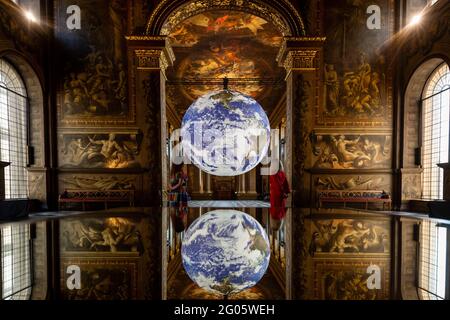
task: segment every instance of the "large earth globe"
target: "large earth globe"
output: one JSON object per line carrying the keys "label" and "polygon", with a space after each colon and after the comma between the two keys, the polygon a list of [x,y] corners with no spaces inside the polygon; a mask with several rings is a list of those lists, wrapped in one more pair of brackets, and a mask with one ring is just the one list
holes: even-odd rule
{"label": "large earth globe", "polygon": [[270,259],[270,246],[268,237],[261,225],[251,216],[239,211],[231,210],[216,210],[203,215],[193,222],[186,232],[182,244],[181,254],[184,268],[189,277],[200,287],[209,292],[227,296],[254,286],[259,282],[267,270]]}
{"label": "large earth globe", "polygon": [[235,91],[225,90],[206,94],[195,101],[189,108],[183,117],[181,133],[183,151],[188,160],[203,171],[213,175],[222,176],[234,176],[246,173],[258,165],[267,153],[270,143],[270,125],[266,114],[260,104],[251,97]]}

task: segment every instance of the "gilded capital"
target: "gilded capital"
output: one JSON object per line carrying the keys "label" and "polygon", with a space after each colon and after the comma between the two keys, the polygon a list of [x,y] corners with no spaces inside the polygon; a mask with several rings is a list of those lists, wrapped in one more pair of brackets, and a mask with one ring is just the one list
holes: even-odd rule
{"label": "gilded capital", "polygon": [[136,59],[136,66],[138,70],[160,70],[164,72],[170,66],[172,66],[175,59],[175,55],[170,45],[165,36],[126,36],[128,48],[133,52]]}
{"label": "gilded capital", "polygon": [[285,37],[285,40],[278,54],[277,59],[279,66],[284,67],[288,72],[293,71],[313,71],[317,69],[315,61],[318,52],[322,50],[323,45],[325,41],[325,37]]}
{"label": "gilded capital", "polygon": [[134,52],[136,58],[137,64],[137,69],[142,70],[157,70],[162,69],[164,72],[168,65],[167,60],[163,54],[163,50],[159,49],[153,49],[149,50],[145,49],[135,49]]}
{"label": "gilded capital", "polygon": [[288,71],[312,71],[316,70],[315,60],[318,50],[298,50],[294,51],[289,51],[284,61],[281,66],[282,66]]}

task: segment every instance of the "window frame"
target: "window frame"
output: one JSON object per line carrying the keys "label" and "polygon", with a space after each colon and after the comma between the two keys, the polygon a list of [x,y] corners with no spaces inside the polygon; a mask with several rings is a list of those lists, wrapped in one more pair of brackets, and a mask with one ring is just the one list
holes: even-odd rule
{"label": "window frame", "polygon": [[[5,90],[22,98],[25,100],[25,111],[24,109],[25,117],[25,121],[24,125],[25,129],[25,140],[26,144],[25,149],[25,169],[30,167],[31,163],[32,150],[31,149],[31,130],[30,126],[31,120],[31,100],[25,80],[22,75],[19,69],[8,59],[4,57],[0,56],[0,61],[4,61],[12,70],[23,88],[23,93],[17,92],[8,87],[4,86],[0,83],[0,88]],[[26,194],[26,198],[9,198],[9,200],[29,199],[28,180],[28,171],[27,169]]]}
{"label": "window frame", "polygon": [[[11,224],[9,225],[0,226],[0,301],[3,300],[30,300],[32,296],[35,283],[34,266],[33,235],[34,224]],[[16,289],[16,290],[3,297],[4,284],[3,279],[3,254],[1,250],[3,246],[5,228],[10,228],[11,236],[11,259],[14,264],[14,228],[18,228],[17,231],[20,232],[20,236],[26,237],[26,239],[22,239],[27,246],[26,250],[27,258],[28,283],[22,287],[19,283],[18,289],[14,287],[16,278],[12,277],[12,289]],[[22,226],[25,230],[20,229]],[[23,294],[27,294],[24,298]],[[13,264],[12,268],[14,268]]]}
{"label": "window frame", "polygon": [[[450,71],[450,65],[444,61],[436,66],[429,74],[424,86],[423,86],[422,90],[418,104],[420,112],[419,111],[420,118],[419,125],[420,159],[421,168],[424,169],[425,141],[424,142],[425,136],[425,113],[425,107],[424,105],[425,101],[431,99],[436,96],[442,94],[448,90],[450,94],[450,86],[436,93],[425,96],[430,91],[429,89],[432,81],[441,68],[445,68],[445,65]],[[421,177],[421,200],[443,200],[440,198],[437,199],[433,198],[424,196],[424,178],[425,172],[422,172]],[[448,158],[448,162],[450,162],[450,120],[448,126],[449,131],[449,135],[447,143],[448,152],[447,156]],[[443,184],[443,180],[439,182]]]}
{"label": "window frame", "polygon": [[[417,281],[417,293],[420,300],[450,300],[450,225],[441,223],[426,219],[420,223],[418,244],[417,275],[416,283]],[[422,286],[421,280],[422,282],[423,275],[422,271],[424,260],[423,252],[425,245],[423,241],[424,227],[427,227],[427,231],[428,239],[430,239],[430,232],[431,228],[435,228],[433,238],[437,242],[431,245],[436,245],[437,249],[439,245],[437,240],[440,227],[446,229],[446,237],[445,241],[446,245],[445,258],[445,279],[444,283],[445,287],[444,297],[439,296],[435,293],[430,291]],[[436,261],[426,261],[431,265],[439,260],[438,254],[440,250],[436,250]],[[425,298],[424,293],[429,296],[434,296],[436,299]],[[430,251],[430,243],[427,243],[426,249]],[[426,268],[430,268],[429,264]],[[428,274],[426,278],[430,278]],[[426,258],[429,259],[430,255]]]}

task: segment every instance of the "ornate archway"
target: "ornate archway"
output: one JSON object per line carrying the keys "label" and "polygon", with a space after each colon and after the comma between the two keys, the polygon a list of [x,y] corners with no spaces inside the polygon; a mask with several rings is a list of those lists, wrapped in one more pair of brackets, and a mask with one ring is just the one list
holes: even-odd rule
{"label": "ornate archway", "polygon": [[[167,173],[164,165],[167,161],[164,148],[167,135],[165,127],[166,113],[166,84],[167,80],[166,69],[174,64],[175,57],[168,36],[177,24],[190,18],[208,11],[240,11],[254,15],[274,24],[284,38],[276,60],[278,65],[286,70],[284,79],[286,83],[286,117],[287,121],[286,156],[290,163],[284,168],[291,183],[293,204],[299,206],[306,203],[309,185],[307,174],[304,170],[310,132],[312,111],[319,101],[317,86],[320,76],[321,53],[325,37],[307,37],[301,16],[288,0],[162,0],[150,16],[144,35],[127,37],[129,57],[133,61],[136,82],[135,87],[142,85],[144,90],[135,95],[136,102],[142,104],[142,108],[147,110],[146,123],[148,127],[146,135],[150,137],[148,147],[152,152],[152,157],[148,159],[149,176],[152,186],[149,191],[153,199],[160,199],[162,195],[157,192],[167,186]],[[298,212],[294,214],[291,208],[286,219],[286,251],[285,290],[287,298],[301,298],[304,293],[304,276],[305,252],[300,250],[305,246],[299,242],[303,241],[306,232],[303,215]],[[162,297],[166,299],[167,289],[167,251],[164,247],[161,252],[162,260]],[[162,231],[167,229],[166,209],[162,221]],[[155,148],[158,144],[162,148]]]}
{"label": "ornate archway", "polygon": [[265,19],[273,23],[280,31],[285,36],[291,36],[296,37],[301,36],[305,36],[305,29],[302,17],[290,2],[286,0],[270,1],[266,0],[194,0],[162,0],[153,12],[148,21],[146,31],[146,35],[168,35],[173,27],[185,20],[191,17],[204,12],[214,10],[222,10],[241,11],[250,13]]}

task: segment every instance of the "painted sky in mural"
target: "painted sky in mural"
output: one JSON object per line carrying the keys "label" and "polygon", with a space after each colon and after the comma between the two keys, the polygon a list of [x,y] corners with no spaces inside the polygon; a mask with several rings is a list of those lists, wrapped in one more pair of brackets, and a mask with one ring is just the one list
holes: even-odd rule
{"label": "painted sky in mural", "polygon": [[[281,93],[284,85],[282,80],[283,70],[277,66],[275,59],[282,41],[281,35],[273,25],[262,18],[242,12],[220,11],[202,13],[190,18],[179,25],[177,29],[172,31],[169,37],[177,58],[174,69],[169,70],[169,86],[174,85],[174,87],[168,89],[169,101],[173,100],[174,104],[184,105],[184,108],[197,98],[209,91],[216,90],[221,87],[219,80],[225,77],[232,79],[239,79],[238,83],[231,81],[232,89],[245,93],[260,101],[267,100],[263,105],[272,105],[271,101]],[[185,101],[179,98],[180,90]],[[175,99],[170,99],[171,95]]]}

